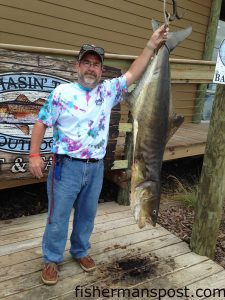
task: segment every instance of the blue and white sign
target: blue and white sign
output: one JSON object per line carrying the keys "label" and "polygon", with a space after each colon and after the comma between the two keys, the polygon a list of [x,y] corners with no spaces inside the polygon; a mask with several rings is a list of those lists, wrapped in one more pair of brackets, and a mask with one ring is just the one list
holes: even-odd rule
{"label": "blue and white sign", "polygon": [[[13,73],[6,73],[0,74],[0,152],[4,152],[22,154],[28,154],[30,149],[30,142],[31,132],[39,111],[44,103],[50,92],[60,84],[68,82],[68,80],[51,75],[34,72],[17,72]],[[52,129],[47,128],[45,137],[41,146],[41,154],[51,153],[52,133]]]}
{"label": "blue and white sign", "polygon": [[225,84],[225,41],[224,39],[220,46],[218,54],[216,66],[215,71],[213,82],[214,83],[221,84]]}

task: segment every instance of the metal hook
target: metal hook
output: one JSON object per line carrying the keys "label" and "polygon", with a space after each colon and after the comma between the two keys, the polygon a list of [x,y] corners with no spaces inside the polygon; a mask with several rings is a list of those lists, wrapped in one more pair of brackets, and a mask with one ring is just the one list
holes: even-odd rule
{"label": "metal hook", "polygon": [[164,0],[164,14],[165,24],[168,25],[169,25],[169,22],[174,20],[177,19],[182,19],[184,15],[184,13],[180,16],[177,11],[177,5],[176,0],[172,0],[173,4],[173,13],[172,15],[166,11],[166,0]]}

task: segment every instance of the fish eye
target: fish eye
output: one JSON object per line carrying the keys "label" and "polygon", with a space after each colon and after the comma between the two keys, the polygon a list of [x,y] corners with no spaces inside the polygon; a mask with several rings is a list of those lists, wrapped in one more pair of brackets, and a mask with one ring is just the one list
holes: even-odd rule
{"label": "fish eye", "polygon": [[156,215],[156,210],[153,210],[153,214]]}

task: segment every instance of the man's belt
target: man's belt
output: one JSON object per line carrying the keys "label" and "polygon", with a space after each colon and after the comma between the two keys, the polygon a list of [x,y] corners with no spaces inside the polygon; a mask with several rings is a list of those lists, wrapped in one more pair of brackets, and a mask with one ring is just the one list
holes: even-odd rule
{"label": "man's belt", "polygon": [[94,163],[99,161],[99,159],[89,158],[90,159],[85,159],[72,157],[68,155],[64,154],[66,155],[61,155],[59,156],[70,158],[68,159],[75,161],[73,160],[78,161],[80,161],[86,163]]}

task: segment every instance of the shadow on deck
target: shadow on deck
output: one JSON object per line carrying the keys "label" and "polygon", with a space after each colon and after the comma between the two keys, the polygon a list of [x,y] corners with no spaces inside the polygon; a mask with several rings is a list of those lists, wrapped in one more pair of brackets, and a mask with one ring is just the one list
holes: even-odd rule
{"label": "shadow on deck", "polygon": [[[147,299],[158,299],[155,294],[150,294],[150,289],[164,289],[171,294],[179,288],[184,295],[184,286],[192,299],[200,299],[196,295],[197,288],[206,289],[224,288],[225,282],[225,272],[223,268],[208,258],[194,254],[189,248],[187,244],[160,226],[153,227],[149,225],[140,231],[135,223],[129,207],[119,205],[114,202],[110,202],[99,205],[94,232],[92,236],[92,246],[91,253],[98,266],[97,270],[89,274],[84,272],[69,255],[69,240],[66,247],[65,260],[60,266],[60,279],[57,285],[48,287],[42,284],[40,278],[41,262],[41,239],[45,224],[46,214],[31,216],[0,222],[0,299],[14,300],[19,299],[37,300],[42,299],[118,299],[118,288],[126,288],[127,290],[121,290],[120,299],[133,299],[142,299],[142,292]],[[111,294],[114,288],[114,298]],[[172,297],[165,296],[164,300]],[[77,295],[74,293],[77,286]],[[179,299],[187,299],[184,297],[179,297]],[[72,219],[69,224],[71,229]],[[175,295],[172,299],[178,299]],[[78,286],[82,289],[78,291]],[[214,297],[209,299],[218,299]]]}

